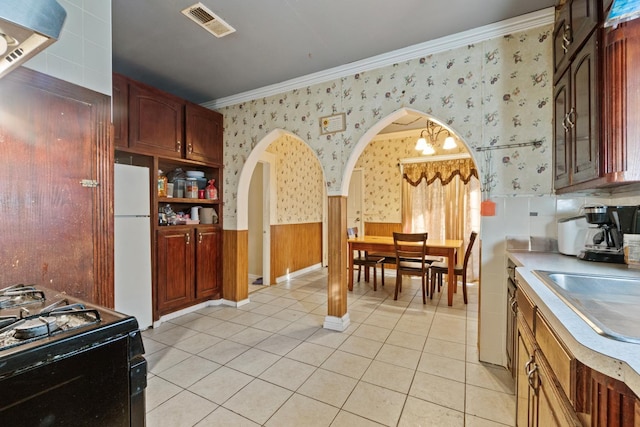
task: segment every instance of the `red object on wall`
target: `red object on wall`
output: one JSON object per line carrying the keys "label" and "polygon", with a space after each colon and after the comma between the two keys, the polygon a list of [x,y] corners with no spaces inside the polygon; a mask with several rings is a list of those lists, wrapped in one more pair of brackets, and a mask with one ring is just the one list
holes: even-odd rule
{"label": "red object on wall", "polygon": [[481,202],[481,208],[480,210],[481,216],[495,216],[496,205],[494,201],[489,200],[488,200]]}

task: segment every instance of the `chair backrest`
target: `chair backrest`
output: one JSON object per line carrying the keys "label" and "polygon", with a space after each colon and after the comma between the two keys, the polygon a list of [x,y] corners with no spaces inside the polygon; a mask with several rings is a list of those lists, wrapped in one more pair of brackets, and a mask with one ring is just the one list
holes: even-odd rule
{"label": "chair backrest", "polygon": [[476,232],[472,232],[470,236],[469,242],[466,250],[464,258],[463,266],[466,270],[468,262],[468,261],[470,257],[472,248],[475,241],[478,233]]}
{"label": "chair backrest", "polygon": [[400,259],[412,258],[425,260],[426,252],[426,244],[428,236],[428,233],[401,233],[393,232],[394,244],[396,255],[396,260],[399,265]]}

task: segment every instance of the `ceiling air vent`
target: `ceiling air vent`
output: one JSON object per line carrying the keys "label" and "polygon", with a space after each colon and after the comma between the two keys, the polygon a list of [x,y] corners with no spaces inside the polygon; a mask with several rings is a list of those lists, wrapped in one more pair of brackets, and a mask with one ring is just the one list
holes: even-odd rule
{"label": "ceiling air vent", "polygon": [[201,3],[197,3],[181,11],[184,15],[215,36],[219,38],[235,32],[236,30],[215,14]]}

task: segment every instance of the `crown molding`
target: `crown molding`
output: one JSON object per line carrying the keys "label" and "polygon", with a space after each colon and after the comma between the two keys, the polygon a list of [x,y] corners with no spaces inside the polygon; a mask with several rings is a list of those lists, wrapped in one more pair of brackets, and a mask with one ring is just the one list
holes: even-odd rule
{"label": "crown molding", "polygon": [[310,86],[399,63],[484,41],[514,33],[552,24],[554,23],[555,13],[554,7],[549,7],[535,12],[440,38],[382,54],[358,61],[271,85],[203,103],[200,105],[212,109],[217,109],[253,100],[267,97]]}

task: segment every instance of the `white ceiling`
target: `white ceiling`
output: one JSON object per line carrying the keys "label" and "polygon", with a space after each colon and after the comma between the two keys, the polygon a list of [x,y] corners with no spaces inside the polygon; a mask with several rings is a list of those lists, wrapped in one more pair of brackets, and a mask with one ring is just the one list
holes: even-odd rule
{"label": "white ceiling", "polygon": [[222,38],[216,38],[181,14],[181,10],[196,3],[196,0],[112,0],[113,48],[113,70],[197,103],[201,103],[257,89],[457,33],[553,6],[556,0],[240,0],[200,0],[203,4],[234,28],[236,32]]}

